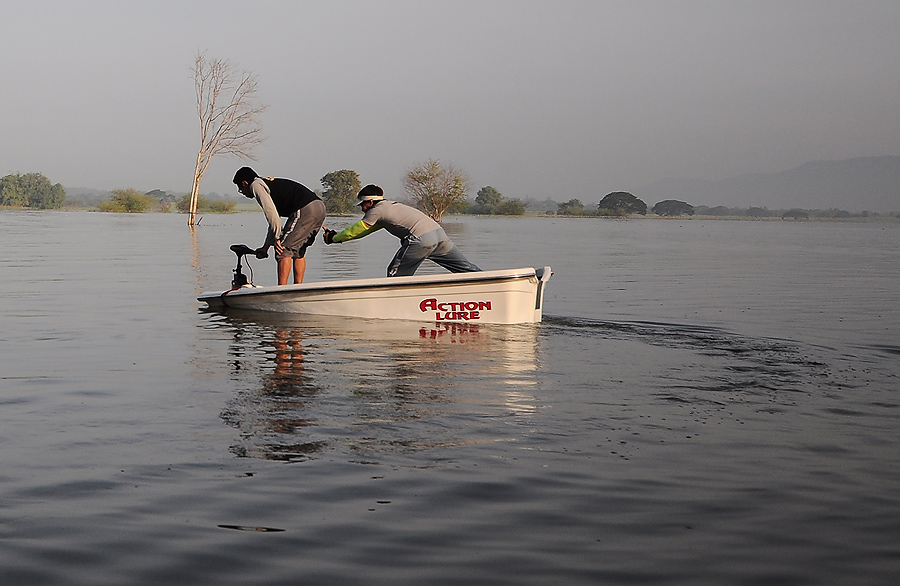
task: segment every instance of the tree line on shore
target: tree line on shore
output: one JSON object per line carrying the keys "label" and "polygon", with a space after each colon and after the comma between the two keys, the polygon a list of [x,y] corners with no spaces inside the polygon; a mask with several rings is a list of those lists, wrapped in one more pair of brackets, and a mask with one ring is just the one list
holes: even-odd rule
{"label": "tree line on shore", "polygon": [[[578,216],[622,217],[634,215],[645,216],[649,213],[662,217],[676,217],[693,216],[761,219],[770,218],[779,218],[787,220],[822,219],[839,219],[893,217],[900,218],[900,212],[884,214],[866,211],[855,213],[833,208],[808,210],[796,208],[788,209],[769,209],[765,207],[757,207],[741,208],[737,207],[693,205],[677,200],[662,200],[649,209],[644,202],[627,192],[613,192],[604,197],[595,209],[587,208],[578,198],[559,204],[555,215]],[[548,215],[554,214],[552,210],[547,210]]]}
{"label": "tree line on shore", "polygon": [[[404,177],[403,184],[410,202],[438,220],[445,214],[501,215],[508,216],[535,215],[614,217],[643,216],[678,217],[693,216],[750,218],[754,219],[779,218],[792,220],[900,217],[900,212],[885,214],[866,212],[853,213],[838,209],[810,210],[799,209],[773,210],[763,207],[738,208],[734,207],[693,205],[677,200],[663,200],[651,207],[631,193],[621,191],[609,193],[595,206],[584,205],[578,198],[559,203],[549,198],[541,201],[508,198],[491,185],[478,190],[473,201],[469,199],[470,179],[456,167],[429,160],[410,169]],[[119,213],[169,212],[190,213],[190,194],[178,195],[157,189],[144,193],[131,188],[118,189],[93,198],[68,201],[65,189],[58,183],[54,184],[41,173],[10,174],[0,179],[0,207],[39,209],[61,209],[66,205]],[[322,189],[314,190],[323,198],[330,215],[357,214],[356,195],[362,186],[357,171],[343,169],[326,174],[321,179]],[[196,211],[202,213],[230,213],[238,210],[236,201],[211,194],[198,196]]]}
{"label": "tree line on shore", "polygon": [[60,183],[52,184],[48,178],[39,173],[27,173],[25,174],[11,174],[0,178],[0,206],[37,209],[55,209],[64,207],[66,192]]}

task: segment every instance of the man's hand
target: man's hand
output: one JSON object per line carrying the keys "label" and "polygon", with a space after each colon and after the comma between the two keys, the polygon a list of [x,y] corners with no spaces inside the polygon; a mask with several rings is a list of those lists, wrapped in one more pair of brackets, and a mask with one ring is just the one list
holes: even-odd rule
{"label": "man's hand", "polygon": [[330,244],[334,243],[333,238],[337,233],[336,231],[327,229],[328,228],[323,228],[323,239],[326,244]]}
{"label": "man's hand", "polygon": [[263,259],[268,258],[268,248],[266,245],[255,250],[255,254],[257,259]]}
{"label": "man's hand", "polygon": [[280,239],[276,240],[274,246],[276,254],[279,255],[283,254],[284,250],[284,248],[282,244]]}

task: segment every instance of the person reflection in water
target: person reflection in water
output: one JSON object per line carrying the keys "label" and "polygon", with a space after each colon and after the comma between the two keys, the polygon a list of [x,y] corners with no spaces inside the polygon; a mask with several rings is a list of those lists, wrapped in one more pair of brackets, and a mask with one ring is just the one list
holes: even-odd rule
{"label": "person reflection in water", "polygon": [[269,460],[294,462],[305,460],[327,448],[327,442],[310,438],[315,422],[310,415],[320,390],[305,374],[305,353],[301,333],[294,329],[280,328],[275,330],[271,345],[274,350],[270,371],[262,375],[260,390],[249,394],[249,400],[237,401],[233,409],[228,409],[228,421],[241,430],[242,440],[240,444],[232,447],[233,452],[243,457],[256,456]]}
{"label": "person reflection in water", "polygon": [[413,275],[424,260],[429,259],[453,273],[482,271],[479,267],[470,262],[455,245],[438,223],[419,210],[395,201],[384,200],[384,191],[378,186],[370,184],[361,189],[356,199],[364,214],[360,221],[339,232],[323,227],[323,239],[326,244],[339,243],[361,238],[383,228],[401,240],[401,245],[387,269],[387,277]]}
{"label": "person reflection in water", "polygon": [[275,350],[274,362],[275,366],[270,379],[274,386],[281,390],[292,390],[303,386],[303,373],[304,351],[300,334],[285,330],[278,330],[272,343]]}

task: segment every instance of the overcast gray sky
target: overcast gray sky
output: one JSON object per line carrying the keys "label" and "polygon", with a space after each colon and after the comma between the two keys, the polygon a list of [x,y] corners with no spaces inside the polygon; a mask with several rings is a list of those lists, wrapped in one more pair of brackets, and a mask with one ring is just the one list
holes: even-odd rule
{"label": "overcast gray sky", "polygon": [[[363,183],[375,182],[396,193],[406,169],[430,158],[457,165],[471,176],[474,190],[490,184],[509,197],[593,201],[614,190],[634,190],[664,178],[722,179],[747,172],[780,172],[812,160],[900,154],[900,3],[896,0],[744,1],[524,1],[222,1],[160,0],[131,2],[2,0],[0,18],[0,174],[39,172],[68,187],[159,189],[188,192],[199,140],[191,67],[198,49],[258,74],[260,98],[270,106],[262,119],[267,139],[252,165],[262,174],[290,177],[318,189],[322,175],[341,168],[359,171]],[[234,193],[231,176],[246,161],[220,156],[204,176],[201,192]]]}

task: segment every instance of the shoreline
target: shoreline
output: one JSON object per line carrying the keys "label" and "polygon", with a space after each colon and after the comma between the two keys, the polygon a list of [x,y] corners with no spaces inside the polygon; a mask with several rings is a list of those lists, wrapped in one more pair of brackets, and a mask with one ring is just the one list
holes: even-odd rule
{"label": "shoreline", "polygon": [[[646,215],[606,216],[584,214],[574,215],[565,215],[538,213],[528,213],[520,215],[453,214],[446,214],[442,219],[463,217],[496,218],[573,218],[589,220],[649,220],[672,221],[726,221],[777,222],[803,223],[808,222],[828,222],[887,223],[900,222],[900,212],[893,212],[884,215],[871,213],[867,216],[834,217],[814,216],[802,218],[774,216],[702,215],[661,216],[650,214]],[[0,211],[59,212],[84,212],[140,214],[160,214],[187,215],[186,213],[172,211],[116,212],[76,206],[51,209],[43,209],[9,206],[0,206]],[[211,215],[247,213],[256,212],[256,208],[238,209],[228,212],[198,212],[198,215]],[[359,214],[327,214],[331,217],[355,217]]]}

